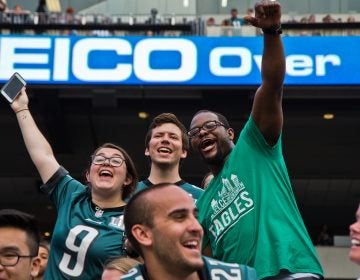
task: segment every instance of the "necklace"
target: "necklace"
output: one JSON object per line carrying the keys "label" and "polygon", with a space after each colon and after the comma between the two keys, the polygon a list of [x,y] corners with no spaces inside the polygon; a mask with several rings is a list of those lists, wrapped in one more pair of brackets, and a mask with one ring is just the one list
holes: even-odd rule
{"label": "necklace", "polygon": [[103,210],[98,206],[96,204],[95,208],[96,212],[95,213],[95,217],[99,218],[100,216],[101,218],[104,212],[104,210]]}

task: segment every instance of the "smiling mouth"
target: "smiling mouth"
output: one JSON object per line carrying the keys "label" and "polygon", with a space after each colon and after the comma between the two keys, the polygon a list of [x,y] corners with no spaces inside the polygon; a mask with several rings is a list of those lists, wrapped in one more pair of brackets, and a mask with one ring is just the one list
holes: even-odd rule
{"label": "smiling mouth", "polygon": [[168,148],[164,147],[160,147],[157,151],[160,153],[165,153],[169,154],[172,153],[172,150]]}
{"label": "smiling mouth", "polygon": [[201,142],[200,149],[203,151],[207,151],[211,149],[212,149],[212,148],[214,145],[215,141],[211,139],[205,139],[205,140]]}
{"label": "smiling mouth", "polygon": [[360,247],[360,240],[352,239],[351,242],[352,245],[358,247]]}
{"label": "smiling mouth", "polygon": [[99,175],[102,177],[112,178],[113,176],[113,175],[110,171],[106,170],[101,170],[103,171],[100,171]]}
{"label": "smiling mouth", "polygon": [[189,241],[188,241],[184,243],[183,242],[183,246],[189,249],[195,250],[194,249],[200,250],[199,249],[199,241],[193,240]]}

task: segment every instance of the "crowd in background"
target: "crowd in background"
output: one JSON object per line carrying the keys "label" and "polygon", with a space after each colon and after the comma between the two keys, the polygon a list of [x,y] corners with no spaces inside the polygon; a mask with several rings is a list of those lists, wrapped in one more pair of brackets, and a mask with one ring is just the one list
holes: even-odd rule
{"label": "crowd in background", "polygon": [[[4,2],[0,3],[0,24],[10,24],[50,25],[59,24],[78,25],[80,29],[82,25],[91,24],[106,27],[106,25],[129,24],[167,25],[186,24],[199,26],[189,33],[184,33],[188,35],[219,35],[224,36],[261,35],[261,32],[253,32],[241,31],[242,27],[247,26],[247,23],[243,20],[244,16],[254,14],[254,9],[250,8],[245,11],[238,11],[236,7],[230,8],[230,16],[218,15],[215,16],[211,15],[198,17],[194,16],[188,18],[174,15],[160,15],[157,9],[153,8],[149,11],[149,15],[111,15],[98,13],[96,14],[89,14],[77,13],[74,8],[70,6],[65,8],[64,11],[48,11],[45,0],[39,0],[38,6],[34,7],[34,11],[23,10],[22,5],[16,5],[8,8]],[[345,15],[335,18],[332,14],[322,15],[311,14],[307,15],[290,16],[282,22],[290,24],[333,23],[354,23],[358,22],[357,18],[354,14],[349,15]],[[65,35],[92,35],[105,36],[117,34],[112,30],[102,29],[84,32],[81,32],[75,28],[75,29],[58,32],[50,31],[46,31],[50,34]],[[182,35],[182,32],[160,32],[149,29],[142,32],[128,32],[125,34],[132,35]],[[322,30],[311,28],[310,29],[304,28],[302,32],[293,35],[323,35]],[[340,35],[355,35],[359,34],[359,28],[352,27],[348,31],[345,25],[342,30],[347,30]],[[26,33],[23,28],[17,28],[13,27],[10,33]],[[36,34],[43,34],[44,32],[35,31]],[[289,35],[293,34],[289,31],[283,34]],[[327,26],[325,30],[332,28]],[[165,27],[163,31],[167,31]],[[221,29],[214,29],[218,27]]]}

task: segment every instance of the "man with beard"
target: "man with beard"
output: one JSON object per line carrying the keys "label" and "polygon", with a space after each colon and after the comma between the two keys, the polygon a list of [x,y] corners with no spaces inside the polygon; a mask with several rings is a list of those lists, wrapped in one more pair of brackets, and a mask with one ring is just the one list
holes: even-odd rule
{"label": "man with beard", "polygon": [[124,221],[126,234],[133,247],[144,258],[144,264],[141,264],[129,271],[127,275],[120,277],[123,279],[182,280],[231,279],[237,279],[250,280],[257,279],[255,270],[247,266],[236,264],[225,263],[220,261],[202,256],[200,247],[203,235],[203,230],[197,219],[198,212],[192,198],[182,189],[172,183],[162,183],[143,190],[135,194],[129,201],[125,209]]}
{"label": "man with beard", "polygon": [[262,83],[255,94],[251,115],[241,133],[235,146],[234,141],[234,131],[224,116],[213,111],[203,110],[196,113],[192,120],[188,134],[190,138],[192,148],[199,154],[215,176],[198,202],[199,220],[205,230],[203,245],[205,253],[223,261],[246,264],[254,267],[260,279],[321,279],[323,273],[319,260],[297,207],[282,153],[281,134],[283,124],[282,101],[283,84],[285,73],[285,60],[281,34],[281,5],[274,1],[263,0],[255,5],[255,17],[245,15],[245,20],[254,26],[262,29],[264,34],[264,47],[261,68]]}
{"label": "man with beard", "polygon": [[203,190],[181,179],[179,172],[181,161],[186,158],[189,148],[189,141],[186,128],[178,119],[174,114],[168,113],[162,113],[154,118],[150,125],[145,138],[145,155],[150,158],[151,164],[149,178],[138,183],[137,191],[138,191],[151,186],[155,184],[167,182],[173,183],[185,190],[195,200],[197,200],[203,192]]}

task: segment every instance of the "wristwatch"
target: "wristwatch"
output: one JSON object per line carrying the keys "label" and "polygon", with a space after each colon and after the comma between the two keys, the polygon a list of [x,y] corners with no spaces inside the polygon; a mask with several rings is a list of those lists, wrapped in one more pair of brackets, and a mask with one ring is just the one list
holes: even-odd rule
{"label": "wristwatch", "polygon": [[262,29],[262,30],[264,34],[273,35],[278,35],[282,34],[282,27],[280,23],[279,26],[278,26],[274,28]]}

